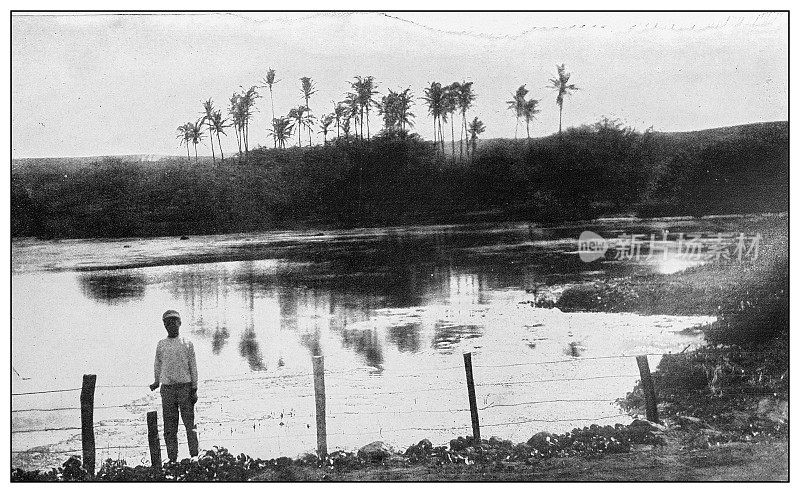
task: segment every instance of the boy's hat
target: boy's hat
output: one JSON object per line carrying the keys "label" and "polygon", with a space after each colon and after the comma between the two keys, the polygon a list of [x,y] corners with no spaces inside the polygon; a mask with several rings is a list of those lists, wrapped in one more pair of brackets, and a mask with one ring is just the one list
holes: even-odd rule
{"label": "boy's hat", "polygon": [[180,319],[180,316],[178,312],[174,310],[168,310],[162,315],[162,320],[165,321],[170,318],[176,318]]}

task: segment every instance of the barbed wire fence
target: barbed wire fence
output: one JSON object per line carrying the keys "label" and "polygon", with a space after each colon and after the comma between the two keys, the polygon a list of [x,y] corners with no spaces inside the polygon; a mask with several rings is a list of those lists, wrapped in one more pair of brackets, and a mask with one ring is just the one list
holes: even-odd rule
{"label": "barbed wire fence", "polygon": [[[480,444],[480,428],[510,427],[534,423],[584,422],[592,423],[604,420],[632,416],[627,413],[568,417],[552,419],[524,418],[508,421],[480,423],[480,415],[491,415],[492,410],[508,408],[527,410],[534,406],[580,403],[614,403],[619,397],[554,398],[513,402],[493,402],[478,406],[474,388],[511,388],[523,385],[597,381],[606,379],[639,378],[644,391],[646,416],[649,421],[658,422],[656,395],[647,357],[677,356],[684,353],[650,353],[635,355],[583,357],[546,361],[477,366],[474,368],[503,369],[519,367],[578,363],[595,360],[627,359],[636,358],[639,374],[632,373],[488,382],[474,382],[471,353],[464,353],[464,366],[429,367],[423,371],[399,374],[394,377],[419,377],[438,372],[463,369],[466,377],[461,386],[434,387],[398,390],[370,390],[368,395],[384,395],[417,396],[428,392],[463,391],[466,382],[469,406],[460,408],[416,409],[413,413],[442,414],[470,413],[471,421],[455,426],[380,428],[380,433],[433,432],[459,432],[471,429],[473,440]],[[11,450],[12,454],[41,454],[53,456],[81,453],[84,466],[92,473],[95,469],[95,451],[150,450],[151,465],[161,466],[160,456],[165,447],[158,438],[164,427],[158,424],[157,411],[148,411],[146,423],[127,419],[120,422],[93,421],[94,410],[124,409],[136,410],[154,406],[152,402],[94,406],[95,389],[141,388],[145,385],[128,384],[96,385],[96,375],[84,375],[81,388],[50,389],[10,393],[14,397],[80,392],[79,406],[42,407],[11,408],[12,417],[29,413],[54,413],[70,411],[81,411],[81,425],[12,429],[12,435],[80,431],[82,448],[46,450],[40,447],[24,450]],[[252,377],[245,375],[245,379],[270,382],[313,377],[313,393],[294,395],[295,399],[314,397],[315,408],[313,413],[299,414],[292,411],[285,413],[292,417],[314,418],[316,425],[315,432],[263,435],[255,432],[263,421],[285,418],[283,413],[252,418],[208,421],[198,420],[195,425],[207,428],[229,424],[253,424],[254,433],[244,436],[217,437],[220,441],[229,442],[317,438],[317,456],[327,456],[327,436],[367,437],[376,435],[371,431],[327,431],[327,419],[342,416],[389,416],[407,413],[408,410],[326,411],[327,399],[346,401],[353,397],[352,393],[325,393],[326,376],[335,382],[338,377],[361,369],[332,371],[324,369],[324,359],[321,355],[312,357],[314,371],[298,373]],[[138,428],[143,430],[142,436],[148,436],[148,444],[95,446],[95,429],[119,429]],[[237,399],[224,399],[225,403],[264,400],[264,395]],[[179,444],[186,445],[185,440],[179,439]]]}

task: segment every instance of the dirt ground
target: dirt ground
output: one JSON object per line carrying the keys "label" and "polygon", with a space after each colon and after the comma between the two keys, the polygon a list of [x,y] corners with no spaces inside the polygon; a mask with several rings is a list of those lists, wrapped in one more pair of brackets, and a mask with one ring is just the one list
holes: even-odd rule
{"label": "dirt ground", "polygon": [[788,441],[758,443],[731,443],[694,450],[682,449],[677,443],[668,443],[663,446],[641,446],[630,453],[608,454],[596,457],[577,457],[548,459],[533,465],[514,463],[498,465],[464,464],[397,466],[377,465],[340,473],[308,468],[299,468],[291,472],[291,477],[278,477],[270,471],[252,479],[256,481],[290,480],[313,481],[554,481],[574,482],[579,481],[644,481],[648,482],[671,481],[709,482],[718,481],[789,481]]}

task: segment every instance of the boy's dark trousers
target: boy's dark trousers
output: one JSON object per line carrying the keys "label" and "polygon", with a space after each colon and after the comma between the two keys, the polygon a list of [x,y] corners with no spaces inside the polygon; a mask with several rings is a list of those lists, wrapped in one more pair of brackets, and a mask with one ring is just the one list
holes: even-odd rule
{"label": "boy's dark trousers", "polygon": [[198,455],[198,440],[194,420],[194,405],[192,401],[192,388],[190,383],[184,384],[177,384],[161,385],[161,391],[164,427],[164,437],[168,458],[173,461],[177,461],[178,449],[177,433],[178,429],[178,419],[179,413],[186,429],[190,456],[194,457]]}

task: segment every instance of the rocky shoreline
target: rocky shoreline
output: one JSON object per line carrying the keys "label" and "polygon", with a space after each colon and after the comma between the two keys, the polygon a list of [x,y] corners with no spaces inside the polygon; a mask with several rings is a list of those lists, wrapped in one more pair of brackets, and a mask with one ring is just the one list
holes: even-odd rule
{"label": "rocky shoreline", "polygon": [[[197,461],[184,460],[177,463],[166,463],[160,469],[143,466],[130,467],[123,461],[105,460],[93,481],[260,481],[433,480],[473,480],[490,479],[513,480],[536,480],[539,473],[570,461],[609,461],[613,463],[634,464],[643,456],[698,458],[698,453],[726,456],[752,450],[769,450],[788,453],[787,440],[788,402],[775,399],[762,399],[753,413],[739,412],[734,423],[723,426],[715,425],[697,417],[678,414],[664,419],[664,424],[635,419],[628,425],[603,426],[593,425],[559,435],[542,432],[535,434],[525,443],[516,443],[495,437],[476,443],[470,436],[451,439],[449,446],[434,446],[427,438],[401,452],[385,442],[371,442],[355,452],[335,451],[321,459],[311,453],[293,460],[287,457],[265,460],[252,458],[243,454],[235,456],[226,449],[217,447],[204,453]],[[13,469],[11,481],[80,481],[93,480],[83,468],[79,457],[73,456],[60,468],[45,472]],[[779,474],[773,477],[746,477],[741,480],[786,480]],[[622,475],[615,480],[632,480]],[[782,457],[776,457],[780,469]],[[656,480],[647,476],[638,480]],[[784,464],[788,475],[788,459]],[[565,469],[556,467],[561,475]],[[554,479],[546,476],[537,479]]]}

